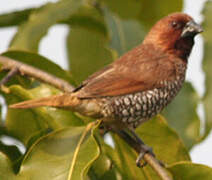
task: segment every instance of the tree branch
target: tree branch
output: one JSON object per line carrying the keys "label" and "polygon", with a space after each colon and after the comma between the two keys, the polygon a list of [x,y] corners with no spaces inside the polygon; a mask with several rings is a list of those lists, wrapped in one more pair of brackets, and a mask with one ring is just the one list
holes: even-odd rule
{"label": "tree branch", "polygon": [[[3,70],[8,70],[12,71],[15,70],[21,74],[22,75],[26,75],[34,78],[48,84],[53,86],[62,91],[67,92],[73,92],[71,91],[75,88],[72,86],[67,82],[61,79],[47,73],[41,70],[31,66],[17,61],[7,57],[1,56],[0,57],[0,64],[4,65],[2,67]],[[10,76],[9,74],[0,82],[6,83],[11,77],[16,74],[14,74],[11,72]],[[9,76],[9,79],[8,78]]]}
{"label": "tree branch", "polygon": [[16,68],[12,68],[14,69],[11,69],[7,75],[0,81],[0,87],[8,82],[12,77],[18,73],[18,69]]}
{"label": "tree branch", "polygon": [[[149,164],[152,168],[162,180],[172,180],[172,178],[168,173],[166,169],[161,165],[160,161],[157,160],[153,155],[149,153],[145,153],[143,157],[144,161]],[[113,130],[113,132],[114,132],[121,138],[131,147],[139,154],[140,154],[141,150],[140,144],[133,138],[130,136],[129,136],[126,134],[121,133],[121,131]]]}

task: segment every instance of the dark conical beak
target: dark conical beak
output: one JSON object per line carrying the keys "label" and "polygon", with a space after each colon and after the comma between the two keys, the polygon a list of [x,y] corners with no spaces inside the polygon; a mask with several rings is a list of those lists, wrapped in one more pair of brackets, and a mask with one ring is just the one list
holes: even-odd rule
{"label": "dark conical beak", "polygon": [[201,26],[192,20],[188,22],[185,26],[182,32],[181,37],[184,37],[182,38],[190,36],[194,36],[199,33],[203,32],[203,30]]}

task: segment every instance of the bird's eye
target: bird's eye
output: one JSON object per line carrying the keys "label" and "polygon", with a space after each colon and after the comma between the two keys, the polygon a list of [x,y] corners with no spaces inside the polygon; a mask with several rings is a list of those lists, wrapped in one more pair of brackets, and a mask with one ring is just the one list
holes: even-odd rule
{"label": "bird's eye", "polygon": [[176,28],[177,27],[177,23],[178,22],[174,21],[171,23],[172,27]]}
{"label": "bird's eye", "polygon": [[173,21],[172,23],[171,21],[171,26],[176,29],[179,29],[181,26],[181,24],[175,21]]}

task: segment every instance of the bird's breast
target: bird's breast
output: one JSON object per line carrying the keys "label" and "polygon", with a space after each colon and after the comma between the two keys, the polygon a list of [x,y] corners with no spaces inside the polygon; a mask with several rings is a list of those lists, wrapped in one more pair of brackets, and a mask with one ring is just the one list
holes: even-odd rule
{"label": "bird's breast", "polygon": [[110,117],[114,119],[114,121],[120,121],[125,124],[129,127],[131,127],[135,128],[143,122],[151,118],[160,112],[177,94],[181,88],[184,81],[184,76],[179,77],[179,76],[173,81],[163,81],[159,82],[161,86],[159,87],[161,88],[154,88],[150,90],[139,92],[134,93],[120,96],[102,98],[104,99],[101,100],[105,103],[102,103],[103,108],[102,109],[101,107],[103,116],[107,119]]}

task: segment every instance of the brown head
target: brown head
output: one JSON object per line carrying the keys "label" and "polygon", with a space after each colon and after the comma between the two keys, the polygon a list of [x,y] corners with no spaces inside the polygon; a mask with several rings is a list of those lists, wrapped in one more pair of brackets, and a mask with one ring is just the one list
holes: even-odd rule
{"label": "brown head", "polygon": [[150,31],[144,41],[144,44],[152,44],[158,48],[159,48],[170,54],[177,56],[185,60],[186,60],[190,53],[194,43],[194,36],[203,31],[201,27],[201,26],[194,22],[194,20],[189,15],[182,13],[173,13],[163,18],[156,23]]}

